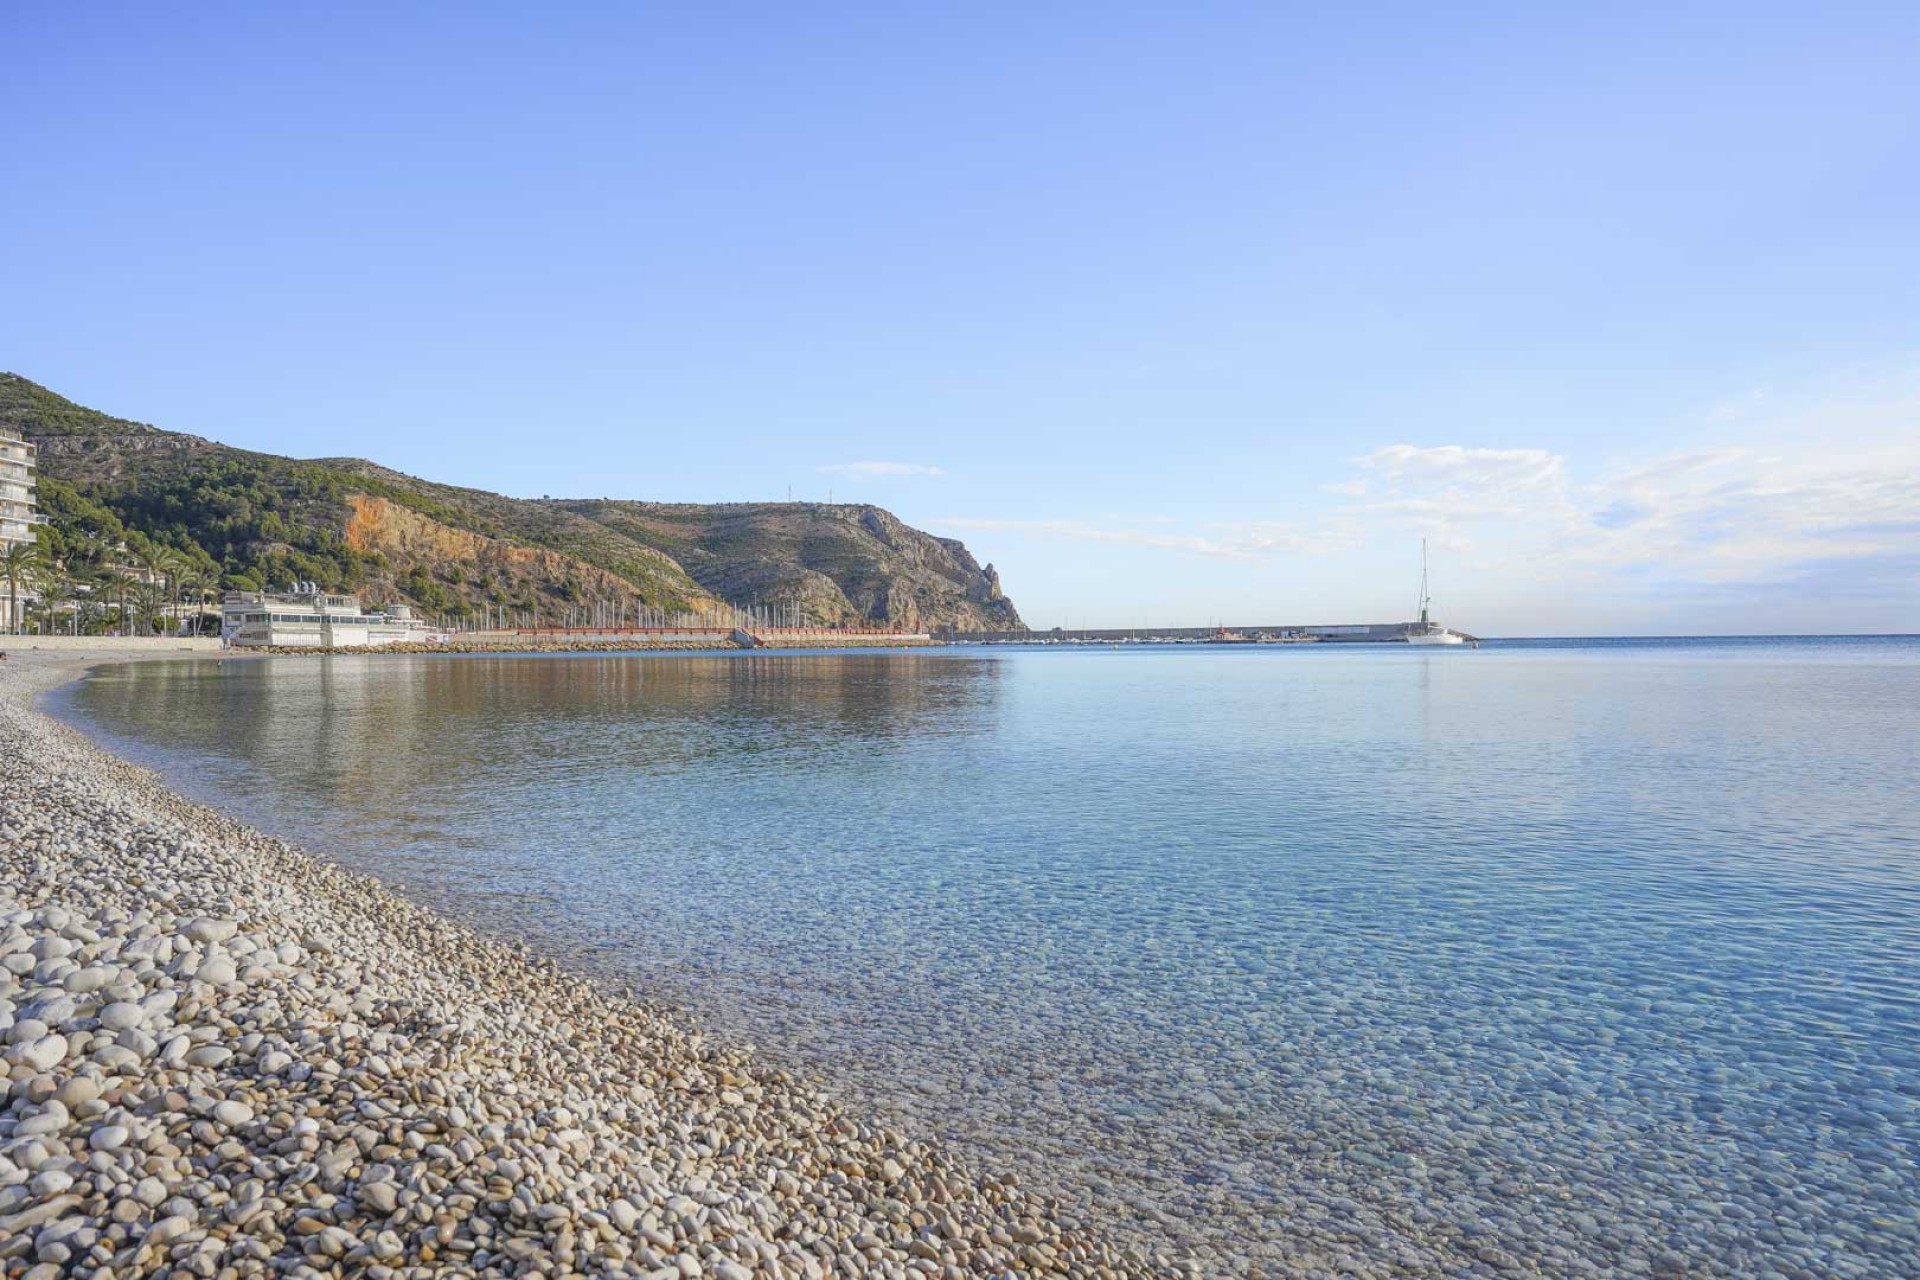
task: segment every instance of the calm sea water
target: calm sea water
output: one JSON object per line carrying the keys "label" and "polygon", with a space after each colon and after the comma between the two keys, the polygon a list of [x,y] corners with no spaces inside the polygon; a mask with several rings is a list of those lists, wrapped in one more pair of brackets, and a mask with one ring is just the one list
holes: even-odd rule
{"label": "calm sea water", "polygon": [[834,1088],[1041,1180],[1088,1213],[1222,1273],[1577,1274],[1859,1276],[1920,1273],[1920,641],[1543,642],[1444,652],[1368,647],[986,650],[797,656],[345,657],[110,667],[60,699],[66,712],[198,795],[471,918],[632,980],[779,1059],[819,1067]]}

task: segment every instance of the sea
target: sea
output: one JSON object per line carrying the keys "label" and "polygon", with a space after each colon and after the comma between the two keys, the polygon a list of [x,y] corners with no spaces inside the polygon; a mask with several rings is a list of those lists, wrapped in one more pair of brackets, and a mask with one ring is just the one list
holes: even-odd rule
{"label": "sea", "polygon": [[1057,1197],[1062,1211],[1209,1275],[1920,1276],[1920,638],[1509,641],[1449,650],[1384,645],[991,647],[885,652],[280,658],[110,666],[51,698],[51,708],[188,793],[454,914],[682,1010],[696,1023]]}

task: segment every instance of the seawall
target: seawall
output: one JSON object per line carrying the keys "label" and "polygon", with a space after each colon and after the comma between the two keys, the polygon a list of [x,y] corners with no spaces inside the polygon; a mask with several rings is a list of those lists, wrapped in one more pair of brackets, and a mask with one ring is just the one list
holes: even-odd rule
{"label": "seawall", "polygon": [[[1217,639],[1223,633],[1244,638],[1264,637],[1314,643],[1400,643],[1420,625],[1412,622],[1370,624],[1236,624],[1227,626],[1110,628],[1055,628],[1044,631],[988,631],[974,632],[940,631],[933,634],[942,643],[1038,643],[1070,641],[1098,642],[1157,641],[1207,641]],[[1458,633],[1470,640],[1479,638],[1462,632]]]}

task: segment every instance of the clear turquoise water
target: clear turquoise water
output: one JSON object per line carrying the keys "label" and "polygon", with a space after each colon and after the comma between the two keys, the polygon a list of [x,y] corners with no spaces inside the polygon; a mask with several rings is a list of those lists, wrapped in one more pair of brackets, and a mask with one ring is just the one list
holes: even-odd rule
{"label": "clear turquoise water", "polygon": [[1545,642],[1446,652],[1367,647],[984,650],[826,656],[331,658],[111,667],[63,697],[65,711],[195,793],[467,916],[624,977],[783,1060],[820,1066],[836,1088],[1048,1183],[1073,1204],[1222,1272],[1494,1275],[1510,1264],[1555,1274],[1886,1276],[1920,1271],[1920,641]]}

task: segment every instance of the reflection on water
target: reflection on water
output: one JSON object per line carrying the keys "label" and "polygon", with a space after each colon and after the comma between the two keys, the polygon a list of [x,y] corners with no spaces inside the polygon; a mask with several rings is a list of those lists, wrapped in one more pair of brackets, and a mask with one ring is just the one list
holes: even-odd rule
{"label": "reflection on water", "polygon": [[302,659],[110,668],[71,696],[75,711],[197,793],[470,917],[626,974],[786,1059],[825,1065],[838,1085],[1066,1188],[1147,1238],[1176,1240],[1228,1270],[1454,1273],[1521,1264],[1552,1272],[1894,1275],[1920,1251],[1920,802],[1920,644],[1895,642],[1494,647],[1463,654],[1387,650],[966,652],[818,656]]}
{"label": "reflection on water", "polygon": [[508,836],[524,816],[566,812],[553,831],[583,843],[615,814],[580,786],[615,787],[701,768],[725,757],[773,774],[803,770],[822,739],[858,740],[877,753],[899,738],[923,742],[957,729],[972,705],[992,695],[995,664],[942,664],[925,679],[887,678],[894,655],[868,654],[558,661],[495,656],[413,663],[367,656],[292,663],[238,659],[220,664],[221,680],[208,680],[204,663],[164,663],[142,667],[132,679],[133,721],[120,726],[154,733],[165,745],[199,752],[206,777],[186,780],[189,790],[240,807],[278,830],[322,830],[351,850],[382,839],[387,857],[433,856],[439,842],[462,843],[468,822]]}

